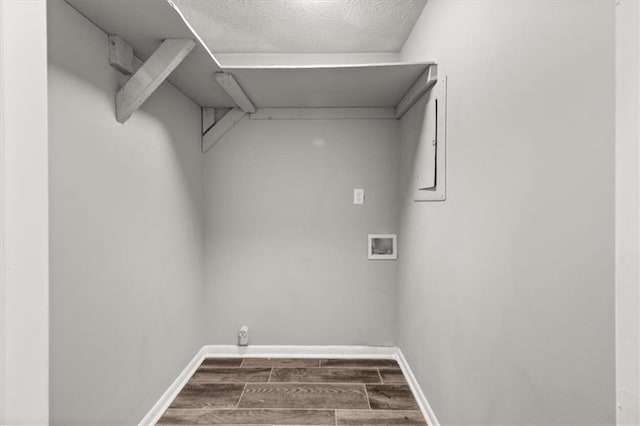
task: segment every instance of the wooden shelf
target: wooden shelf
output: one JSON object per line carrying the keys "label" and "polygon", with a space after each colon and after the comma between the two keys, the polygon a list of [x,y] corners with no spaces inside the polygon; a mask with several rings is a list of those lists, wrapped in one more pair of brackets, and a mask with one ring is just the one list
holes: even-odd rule
{"label": "wooden shelf", "polygon": [[328,108],[363,107],[395,107],[426,71],[431,63],[396,63],[335,65],[325,66],[249,66],[226,68],[220,65],[197,35],[198,29],[185,22],[179,13],[165,0],[65,0],[73,7],[109,34],[118,35],[132,46],[137,57],[145,61],[166,38],[190,38],[196,40],[196,47],[173,72],[168,80],[202,107],[229,108],[237,106],[233,99],[219,83],[232,80],[216,78],[216,73],[224,72],[233,76],[248,99],[258,108],[286,108],[305,107]]}
{"label": "wooden shelf", "polygon": [[[145,61],[165,39],[172,38],[195,38],[192,33],[175,10],[164,0],[67,0],[65,1],[107,33],[118,35],[132,46],[136,56]],[[196,47],[172,73],[168,80],[199,105],[211,107],[228,108],[236,106],[223,88],[219,86],[213,77],[214,73],[222,71],[220,67],[209,54],[203,45],[196,40]]]}
{"label": "wooden shelf", "polygon": [[405,94],[428,67],[430,63],[414,63],[412,64],[380,64],[344,66],[286,67],[249,67],[227,68],[223,71],[232,74],[257,108],[271,107],[395,107]]}

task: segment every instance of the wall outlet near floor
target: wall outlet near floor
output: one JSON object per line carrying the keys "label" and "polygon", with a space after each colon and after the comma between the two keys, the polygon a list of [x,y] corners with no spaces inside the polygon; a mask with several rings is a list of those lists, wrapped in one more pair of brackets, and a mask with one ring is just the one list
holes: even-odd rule
{"label": "wall outlet near floor", "polygon": [[241,327],[238,333],[238,346],[247,346],[249,342],[249,331],[247,326],[242,326],[244,327]]}

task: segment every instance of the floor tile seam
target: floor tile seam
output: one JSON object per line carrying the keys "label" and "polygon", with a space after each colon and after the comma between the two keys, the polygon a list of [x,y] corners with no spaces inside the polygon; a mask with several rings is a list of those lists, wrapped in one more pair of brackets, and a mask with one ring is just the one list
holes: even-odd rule
{"label": "floor tile seam", "polygon": [[387,411],[391,412],[412,411],[420,412],[419,408],[370,408],[372,409],[366,408],[332,407],[321,408],[313,407],[239,407],[228,407],[190,408],[183,407],[169,408],[172,410],[197,411],[221,411],[225,410],[229,411],[258,410],[298,411],[352,411],[375,412],[380,412]]}
{"label": "floor tile seam", "polygon": [[[213,411],[260,411],[264,410],[269,411],[307,411],[330,412],[338,410],[349,411],[363,411],[368,412],[368,409],[332,408],[267,408],[245,407],[234,408],[224,407],[196,408],[186,408],[183,407],[179,408],[170,408],[170,410],[175,411],[206,411],[204,412]],[[416,410],[403,410],[406,411],[418,411]],[[389,411],[398,411],[396,410],[386,410]]]}
{"label": "floor tile seam", "polygon": [[360,366],[324,366],[320,367],[316,366],[280,366],[276,365],[272,366],[254,366],[230,367],[226,367],[206,366],[200,366],[206,369],[221,369],[238,370],[261,369],[273,368],[284,369],[298,369],[321,370],[328,370],[332,369],[339,370],[375,370],[377,369],[395,371],[401,371],[401,368],[389,367],[382,367]]}
{"label": "floor tile seam", "polygon": [[319,423],[303,425],[297,424],[286,424],[280,423],[276,424],[270,423],[208,423],[204,424],[194,423],[161,423],[160,426],[195,426],[200,425],[223,426],[331,426],[334,424],[326,423]]}
{"label": "floor tile seam", "polygon": [[365,394],[368,406],[369,406],[369,410],[372,410],[371,403],[367,387],[364,383],[363,385],[365,392]]}
{"label": "floor tile seam", "polygon": [[343,412],[357,412],[370,413],[372,412],[377,414],[380,413],[390,413],[406,412],[419,414],[422,419],[422,423],[410,423],[412,424],[424,426],[430,426],[426,421],[422,412],[420,409],[402,409],[398,410],[388,409],[374,409],[370,410],[356,409],[336,409],[336,425],[340,425],[338,423],[341,418],[338,414],[346,414]]}
{"label": "floor tile seam", "polygon": [[258,411],[262,410],[281,411],[337,411],[359,411],[369,413],[370,411],[395,413],[403,411],[420,413],[421,412],[418,408],[410,409],[388,409],[390,408],[376,409],[346,408],[252,408],[254,407],[238,408],[210,407],[212,408],[170,408],[171,411]]}
{"label": "floor tile seam", "polygon": [[247,383],[245,383],[242,391],[238,400],[236,404],[236,409],[238,408],[245,391],[247,386]]}
{"label": "floor tile seam", "polygon": [[272,368],[274,367],[266,366],[248,366],[250,367],[242,366],[224,366],[202,365],[202,364],[197,368],[200,369],[205,369],[212,370],[210,369],[229,370],[234,371],[251,370],[255,370]]}
{"label": "floor tile seam", "polygon": [[206,365],[200,364],[197,370],[202,369],[212,370],[213,369],[239,370],[262,369],[274,368],[289,369],[302,369],[325,370],[331,369],[342,370],[376,370],[374,369],[397,371],[401,371],[401,368],[397,367],[391,367],[385,366],[381,367],[377,366],[279,366],[275,365],[269,366],[218,366]]}
{"label": "floor tile seam", "polygon": [[[393,412],[398,411],[421,411],[414,408],[374,408],[370,409],[366,408],[350,408],[346,407],[330,408],[319,408],[297,407],[293,408],[271,407],[239,407],[237,408],[227,408],[227,410],[235,411],[250,410],[269,410],[292,411],[302,410],[307,411],[363,411],[367,413],[373,412],[376,413],[379,411],[389,411]],[[201,410],[205,411],[209,409],[205,408],[172,408],[172,410]],[[223,410],[225,408],[218,408],[219,410]]]}
{"label": "floor tile seam", "polygon": [[366,385],[389,386],[398,386],[409,387],[409,385],[404,383],[392,383],[370,382],[335,382],[313,381],[312,382],[306,381],[261,381],[249,382],[241,381],[237,382],[231,381],[218,381],[196,380],[190,380],[187,384],[212,384],[221,385],[258,385],[262,384],[283,385],[342,385],[340,386],[349,385]]}
{"label": "floor tile seam", "polygon": [[[386,384],[378,382],[312,382],[306,382],[302,381],[298,382],[290,381],[292,382],[246,382],[247,386],[248,385],[270,384],[277,385],[341,385],[339,386],[352,385],[356,386],[359,385],[367,385],[390,386],[404,386],[409,387],[408,385],[394,384]],[[244,384],[245,382],[193,382],[196,383],[223,384]]]}
{"label": "floor tile seam", "polygon": [[322,366],[320,367],[281,367],[284,368],[306,368],[313,369],[311,368],[330,369],[353,369],[351,370],[381,369],[401,371],[401,368],[397,367],[383,366],[382,367],[378,366]]}

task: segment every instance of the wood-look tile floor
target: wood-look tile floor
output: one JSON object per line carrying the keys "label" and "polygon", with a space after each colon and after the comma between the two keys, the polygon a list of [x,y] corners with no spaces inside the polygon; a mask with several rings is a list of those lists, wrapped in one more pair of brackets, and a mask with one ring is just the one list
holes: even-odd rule
{"label": "wood-look tile floor", "polygon": [[392,360],[356,359],[209,358],[204,360],[161,418],[158,423],[162,425],[345,425],[427,425],[398,364]]}

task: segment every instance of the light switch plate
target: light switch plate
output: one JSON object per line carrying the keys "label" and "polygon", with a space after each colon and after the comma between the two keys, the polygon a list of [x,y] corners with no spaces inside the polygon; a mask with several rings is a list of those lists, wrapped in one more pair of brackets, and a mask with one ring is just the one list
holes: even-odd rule
{"label": "light switch plate", "polygon": [[364,189],[356,188],[354,190],[354,196],[353,203],[356,205],[363,205],[364,203]]}

